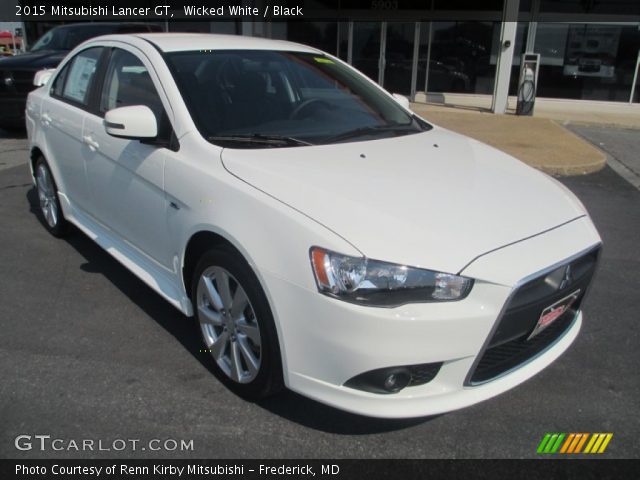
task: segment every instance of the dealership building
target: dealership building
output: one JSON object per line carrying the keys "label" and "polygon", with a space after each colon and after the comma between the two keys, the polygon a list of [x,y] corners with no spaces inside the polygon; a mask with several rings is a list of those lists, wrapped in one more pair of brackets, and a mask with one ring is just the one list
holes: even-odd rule
{"label": "dealership building", "polygon": [[[485,95],[492,100],[492,110],[497,113],[505,112],[508,96],[518,95],[523,53],[538,54],[535,89],[537,97],[631,103],[640,103],[640,0],[346,0],[336,1],[301,0],[278,3],[301,6],[305,20],[292,19],[285,21],[218,20],[214,17],[166,22],[163,26],[170,31],[195,31],[260,36],[294,41],[314,46],[337,56],[353,65],[390,91],[414,98],[450,94]],[[254,0],[241,3],[264,8],[268,0]],[[43,24],[26,25],[34,37]]]}

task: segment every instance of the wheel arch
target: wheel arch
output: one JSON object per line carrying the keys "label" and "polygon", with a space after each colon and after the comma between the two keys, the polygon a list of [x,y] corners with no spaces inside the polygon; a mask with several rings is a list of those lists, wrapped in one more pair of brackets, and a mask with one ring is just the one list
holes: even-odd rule
{"label": "wheel arch", "polygon": [[32,174],[33,175],[35,171],[35,165],[37,160],[41,157],[46,159],[46,158],[43,151],[37,146],[34,146],[31,148],[29,161]]}
{"label": "wheel arch", "polygon": [[222,235],[209,230],[199,230],[191,235],[185,246],[182,264],[182,279],[185,292],[189,297],[191,293],[193,274],[198,261],[205,252],[214,247],[226,247],[232,249],[248,261],[246,257],[232,242]]}
{"label": "wheel arch", "polygon": [[[191,298],[192,278],[198,261],[204,252],[214,247],[224,247],[229,248],[238,254],[246,261],[257,280],[265,295],[273,317],[278,343],[283,376],[286,384],[288,384],[288,365],[284,339],[278,315],[278,311],[275,307],[271,294],[260,273],[255,267],[255,263],[246,251],[227,236],[202,226],[190,236],[183,251],[182,266],[181,277],[187,298]],[[195,305],[193,307],[195,316]]]}

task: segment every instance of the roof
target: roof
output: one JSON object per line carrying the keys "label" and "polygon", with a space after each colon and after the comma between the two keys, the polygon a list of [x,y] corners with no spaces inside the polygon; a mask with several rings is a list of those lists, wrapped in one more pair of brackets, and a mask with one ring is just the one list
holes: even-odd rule
{"label": "roof", "polygon": [[276,50],[310,52],[318,52],[318,50],[310,47],[292,42],[237,35],[208,34],[192,33],[142,33],[134,35],[151,42],[164,52],[169,52],[203,50],[239,50],[243,49],[254,50]]}

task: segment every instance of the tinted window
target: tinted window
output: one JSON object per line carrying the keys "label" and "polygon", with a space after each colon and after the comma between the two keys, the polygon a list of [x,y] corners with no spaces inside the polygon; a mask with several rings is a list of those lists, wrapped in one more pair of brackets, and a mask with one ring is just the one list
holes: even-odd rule
{"label": "tinted window", "polygon": [[62,94],[63,98],[86,106],[89,102],[89,96],[95,77],[98,61],[103,49],[101,48],[91,48],[81,52],[74,57],[70,64],[69,71],[66,77]]}
{"label": "tinted window", "polygon": [[112,33],[115,27],[111,25],[105,25],[93,24],[95,25],[77,26],[67,26],[54,28],[41,37],[32,47],[31,51],[46,50],[71,50],[84,41],[97,36]]}
{"label": "tinted window", "polygon": [[[322,143],[409,134],[423,131],[430,127],[421,123],[357,72],[321,54],[277,51],[229,51],[213,51],[168,53],[169,63],[185,101],[201,133],[212,142],[220,144],[221,136],[238,136],[273,135],[290,137],[310,143]],[[250,146],[255,148],[256,139],[252,137]]]}
{"label": "tinted window", "polygon": [[162,117],[163,111],[162,103],[146,67],[135,55],[120,49],[115,49],[111,57],[101,97],[100,109],[102,113],[115,108],[136,105],[147,105],[154,113],[159,122]]}
{"label": "tinted window", "polygon": [[67,64],[56,77],[51,89],[51,94],[58,97],[62,96],[65,80],[69,70],[69,64]]}
{"label": "tinted window", "polygon": [[103,24],[96,23],[89,25],[74,25],[57,27],[44,34],[32,47],[31,51],[46,50],[71,50],[84,41],[97,36],[113,33],[127,33],[148,32],[163,31],[159,25],[133,24]]}

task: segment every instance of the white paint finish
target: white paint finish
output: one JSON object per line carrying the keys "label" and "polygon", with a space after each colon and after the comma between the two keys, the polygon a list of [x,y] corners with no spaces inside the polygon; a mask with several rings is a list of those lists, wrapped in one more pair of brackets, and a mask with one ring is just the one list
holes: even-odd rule
{"label": "white paint finish", "polygon": [[436,128],[428,132],[391,139],[280,150],[225,150],[222,155],[225,166],[234,174],[315,219],[347,239],[369,258],[442,271],[456,273],[480,254],[529,237],[585,214],[584,210],[571,194],[559,189],[543,174],[497,150],[444,129]]}
{"label": "white paint finish", "polygon": [[165,162],[173,159],[174,153],[167,149],[162,149],[133,140],[124,139],[111,136],[105,130],[103,119],[95,115],[87,114],[82,137],[91,138],[99,147],[86,152],[85,159],[88,183],[92,198],[90,202],[83,206],[88,213],[160,264],[166,269],[172,269],[172,264],[167,235],[166,214],[167,204],[164,191],[164,172]]}
{"label": "white paint finish", "polygon": [[106,112],[104,120],[105,131],[109,134],[118,137],[125,137],[131,139],[155,138],[158,133],[158,125],[154,114],[149,107],[142,105],[131,106],[116,108]]}
{"label": "white paint finish", "polygon": [[160,268],[154,263],[149,261],[148,257],[134,248],[114,232],[94,220],[81,209],[69,201],[65,195],[61,195],[61,201],[65,206],[65,218],[74,224],[112,256],[171,304],[171,305],[180,310],[186,315],[193,315],[190,302],[183,289],[176,283],[175,276]]}
{"label": "white paint finish", "polygon": [[[561,339],[542,355],[507,375],[482,385],[473,387],[461,387],[464,376],[471,366],[471,362],[466,360],[443,366],[443,372],[431,382],[425,385],[404,390],[395,395],[377,395],[331,384],[320,380],[293,373],[290,378],[289,388],[323,403],[354,413],[384,418],[398,418],[417,417],[448,412],[466,407],[498,395],[517,386],[538,373],[552,363],[566,351],[577,337],[582,325],[582,314],[580,313],[574,324]],[[452,389],[448,381],[459,384],[456,389]]]}
{"label": "white paint finish", "polygon": [[37,71],[34,76],[33,85],[37,87],[44,86],[48,84],[52,76],[56,69],[42,69],[44,70]]}
{"label": "white paint finish", "polygon": [[42,139],[44,146],[40,148],[47,152],[47,160],[52,167],[52,171],[55,176],[57,185],[60,190],[67,193],[71,200],[81,205],[87,204],[91,197],[87,184],[84,158],[89,152],[88,146],[84,142],[82,138],[82,132],[85,115],[85,111],[49,97],[42,105],[39,121],[36,125],[36,130],[42,130]]}
{"label": "white paint finish", "polygon": [[289,51],[312,52],[319,52],[319,50],[301,44],[280,40],[275,40],[249,36],[239,35],[203,34],[195,33],[178,33],[174,34],[158,33],[137,34],[136,36],[152,42],[165,52],[207,50],[232,50],[236,49],[257,50],[272,50]]}
{"label": "white paint finish", "polygon": [[[129,49],[147,66],[181,144],[177,152],[107,135],[100,117],[50,98],[47,89],[40,88],[29,95],[27,117],[30,147],[42,149],[58,182],[64,215],[185,315],[194,313],[181,276],[186,246],[194,233],[206,231],[222,235],[243,254],[258,277],[273,310],[283,361],[285,382],[293,390],[345,410],[381,417],[402,417],[433,414],[467,406],[510,389],[546,367],[570,345],[580,329],[581,318],[551,349],[512,373],[478,387],[464,387],[464,381],[516,282],[599,241],[581,203],[564,187],[505,154],[443,129],[393,139],[271,150],[224,150],[207,142],[198,134],[161,55],[147,42],[133,35],[91,40],[75,51],[98,44]],[[317,292],[309,259],[309,248],[314,245],[350,255],[365,255],[383,260],[454,272],[473,262],[463,272],[477,278],[468,298],[458,302],[406,305],[395,308],[367,308],[331,299]],[[341,386],[348,378],[376,367],[445,361],[439,376],[426,385],[408,388],[395,395],[370,394]],[[291,48],[289,44],[253,39],[248,43],[235,37],[169,35],[156,38],[169,49],[226,48]],[[50,125],[41,124],[46,111]]]}
{"label": "white paint finish", "polygon": [[495,251],[480,257],[463,270],[462,274],[473,278],[486,279],[505,285],[514,285],[533,272],[537,272],[568,259],[578,252],[587,251],[601,243],[601,239],[589,217],[582,217],[546,233]]}
{"label": "white paint finish", "polygon": [[281,334],[289,366],[289,376],[295,374],[317,379],[340,386],[353,376],[369,370],[396,365],[407,365],[456,360],[462,358],[473,359],[480,350],[511,290],[507,287],[478,282],[465,302],[410,304],[394,308],[374,308],[355,305],[323,296],[267,274],[265,278],[270,290],[281,326]]}

